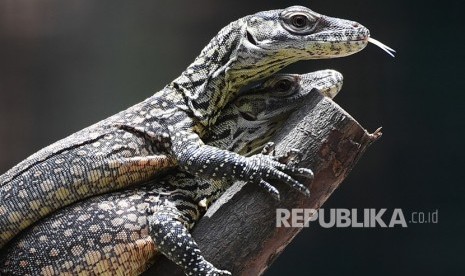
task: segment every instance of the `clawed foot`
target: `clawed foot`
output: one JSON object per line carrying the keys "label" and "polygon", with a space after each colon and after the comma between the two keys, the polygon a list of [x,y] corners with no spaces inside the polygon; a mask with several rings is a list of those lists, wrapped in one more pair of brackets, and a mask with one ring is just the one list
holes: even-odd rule
{"label": "clawed foot", "polygon": [[215,276],[232,275],[229,271],[225,270],[220,270],[215,267],[209,262],[205,260],[204,260],[200,263],[194,268],[189,271],[186,271],[186,275],[205,276]]}
{"label": "clawed foot", "polygon": [[280,199],[279,191],[273,186],[264,179],[276,179],[282,181],[303,194],[309,197],[310,193],[308,188],[290,176],[301,176],[309,179],[313,179],[313,172],[309,169],[296,167],[296,164],[301,160],[301,153],[297,150],[291,150],[282,156],[275,156],[274,143],[268,143],[264,148],[261,154],[258,154],[250,157],[249,161],[251,162],[250,168],[247,168],[246,172],[249,172],[250,177],[249,181],[255,182],[259,185],[267,190],[272,196],[278,200]]}

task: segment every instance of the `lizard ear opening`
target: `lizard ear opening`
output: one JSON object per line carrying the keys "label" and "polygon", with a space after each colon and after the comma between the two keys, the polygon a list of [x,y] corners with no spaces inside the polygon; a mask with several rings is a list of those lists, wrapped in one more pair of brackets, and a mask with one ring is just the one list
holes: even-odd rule
{"label": "lizard ear opening", "polygon": [[246,33],[247,40],[252,44],[256,46],[258,45],[258,43],[253,36],[248,30]]}

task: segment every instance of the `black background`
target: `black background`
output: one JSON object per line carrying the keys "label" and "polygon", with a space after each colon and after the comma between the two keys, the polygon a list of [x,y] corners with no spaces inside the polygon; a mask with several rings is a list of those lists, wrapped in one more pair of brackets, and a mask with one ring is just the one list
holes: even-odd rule
{"label": "black background", "polygon": [[392,58],[373,45],[356,55],[341,59],[300,62],[287,68],[283,72],[301,73],[328,68],[336,69],[344,74],[345,84],[336,101],[371,131],[382,125],[384,136],[369,149],[343,184],[323,207],[328,208],[401,208],[409,221],[411,211],[439,212],[439,224],[409,224],[409,228],[336,228],[324,229],[317,225],[302,231],[265,275],[339,275],[343,273],[365,275],[405,275],[413,273],[427,275],[461,274],[465,267],[464,220],[462,216],[464,205],[463,157],[464,99],[464,34],[463,9],[458,1],[362,1],[212,1],[63,1],[57,0],[35,1],[0,1],[0,171],[5,171],[38,149],[146,98],[179,75],[222,26],[242,16],[259,11],[300,4],[326,15],[355,20],[368,27],[373,37],[397,50],[396,58]]}

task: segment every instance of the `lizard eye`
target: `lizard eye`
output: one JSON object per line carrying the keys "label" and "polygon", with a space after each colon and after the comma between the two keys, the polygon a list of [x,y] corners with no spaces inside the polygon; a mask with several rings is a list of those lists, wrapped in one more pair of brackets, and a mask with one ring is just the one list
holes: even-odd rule
{"label": "lizard eye", "polygon": [[274,84],[274,87],[273,87],[276,92],[285,92],[289,91],[292,87],[292,83],[291,80],[287,79],[282,79],[278,81]]}
{"label": "lizard eye", "polygon": [[283,27],[290,32],[295,34],[302,35],[310,34],[314,31],[316,24],[319,18],[318,16],[301,12],[293,11],[285,11],[281,14],[282,18]]}
{"label": "lizard eye", "polygon": [[299,14],[298,14],[291,17],[291,24],[297,29],[301,29],[306,27],[309,23],[309,21],[307,17],[303,15]]}

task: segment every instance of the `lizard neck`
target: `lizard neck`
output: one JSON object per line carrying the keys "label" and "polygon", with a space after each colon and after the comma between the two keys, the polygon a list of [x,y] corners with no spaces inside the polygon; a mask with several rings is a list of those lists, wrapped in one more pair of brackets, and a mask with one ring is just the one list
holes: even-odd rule
{"label": "lizard neck", "polygon": [[236,94],[240,84],[232,81],[227,71],[236,60],[237,54],[237,50],[245,34],[246,20],[243,18],[229,24],[220,31],[201,52],[201,53],[187,69],[176,79],[167,86],[182,94],[189,109],[202,125],[207,126],[215,122],[218,113],[226,104]]}

